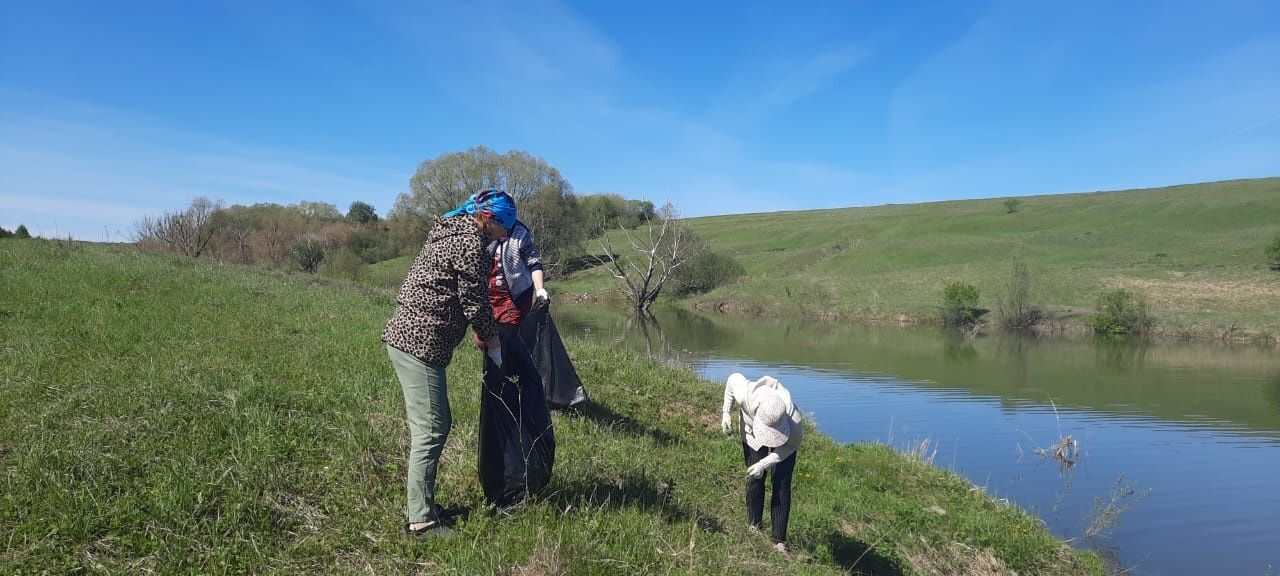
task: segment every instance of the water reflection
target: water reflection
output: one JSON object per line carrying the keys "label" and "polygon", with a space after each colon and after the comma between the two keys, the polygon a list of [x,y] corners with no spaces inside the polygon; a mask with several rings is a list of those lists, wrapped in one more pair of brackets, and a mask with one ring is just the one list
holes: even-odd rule
{"label": "water reflection", "polygon": [[1272,379],[1266,390],[1267,396],[1273,406],[1280,413],[1280,372],[1278,372]]}
{"label": "water reflection", "polygon": [[1033,338],[1021,335],[1002,335],[995,339],[996,355],[1009,367],[1008,372],[1009,381],[1014,388],[1026,388],[1028,380],[1028,349]]}
{"label": "water reflection", "polygon": [[999,398],[1013,406],[1047,405],[1051,399],[1059,406],[1131,416],[1137,414],[1190,425],[1256,433],[1280,440],[1280,360],[1274,350],[1181,343],[1152,343],[1140,340],[1045,339],[1019,335],[986,336],[973,339],[934,330],[862,325],[835,325],[806,321],[705,315],[683,310],[661,310],[654,319],[640,320],[604,310],[566,307],[557,314],[567,334],[583,334],[590,329],[651,356],[680,359],[691,353],[863,375],[891,375],[904,385]]}
{"label": "water reflection", "polygon": [[958,333],[950,332],[945,335],[943,339],[943,357],[946,362],[956,364],[968,364],[977,359],[978,353],[972,340],[966,336]]}
{"label": "water reflection", "polygon": [[1092,340],[1097,361],[1099,367],[1113,371],[1120,374],[1129,374],[1144,369],[1145,356],[1149,341],[1142,339],[1132,339],[1117,337],[1097,337]]}

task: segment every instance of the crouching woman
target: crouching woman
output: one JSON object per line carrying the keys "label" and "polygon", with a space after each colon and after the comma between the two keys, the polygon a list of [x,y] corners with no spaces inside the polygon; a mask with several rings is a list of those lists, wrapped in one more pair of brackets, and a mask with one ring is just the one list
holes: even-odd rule
{"label": "crouching woman", "polygon": [[739,428],[747,474],[746,499],[748,521],[753,530],[762,529],[765,483],[765,478],[772,469],[772,493],[770,501],[771,536],[778,552],[787,553],[786,538],[791,501],[792,481],[796,460],[796,452],[803,437],[802,417],[797,406],[792,402],[790,392],[772,377],[766,376],[750,382],[741,373],[734,373],[727,379],[722,408],[722,429],[726,435],[732,432],[731,410],[736,403],[739,407]]}

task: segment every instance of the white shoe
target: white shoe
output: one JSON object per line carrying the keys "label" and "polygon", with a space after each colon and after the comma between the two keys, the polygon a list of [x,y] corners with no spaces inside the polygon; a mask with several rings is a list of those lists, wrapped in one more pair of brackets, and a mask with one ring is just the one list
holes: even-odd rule
{"label": "white shoe", "polygon": [[773,545],[774,550],[784,555],[785,556],[789,556],[789,549],[785,542],[778,542]]}

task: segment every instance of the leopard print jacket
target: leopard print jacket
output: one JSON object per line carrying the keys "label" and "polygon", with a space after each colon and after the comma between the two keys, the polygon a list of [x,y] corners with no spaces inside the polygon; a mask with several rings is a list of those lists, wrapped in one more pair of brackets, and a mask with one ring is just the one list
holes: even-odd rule
{"label": "leopard print jacket", "polygon": [[465,335],[469,322],[482,340],[496,337],[498,333],[487,295],[487,281],[492,265],[481,237],[468,216],[446,218],[437,216],[427,240],[408,273],[397,295],[397,307],[381,335],[382,342],[437,366],[444,367],[451,362],[453,352]]}

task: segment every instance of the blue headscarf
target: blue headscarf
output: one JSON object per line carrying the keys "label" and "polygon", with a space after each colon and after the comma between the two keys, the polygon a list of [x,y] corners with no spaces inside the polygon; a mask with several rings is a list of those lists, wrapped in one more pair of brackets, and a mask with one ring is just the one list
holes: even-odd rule
{"label": "blue headscarf", "polygon": [[497,221],[503,228],[511,229],[515,224],[517,217],[517,210],[513,198],[505,191],[491,188],[483,190],[472,195],[461,205],[457,208],[444,214],[447,217],[479,213],[483,216]]}

